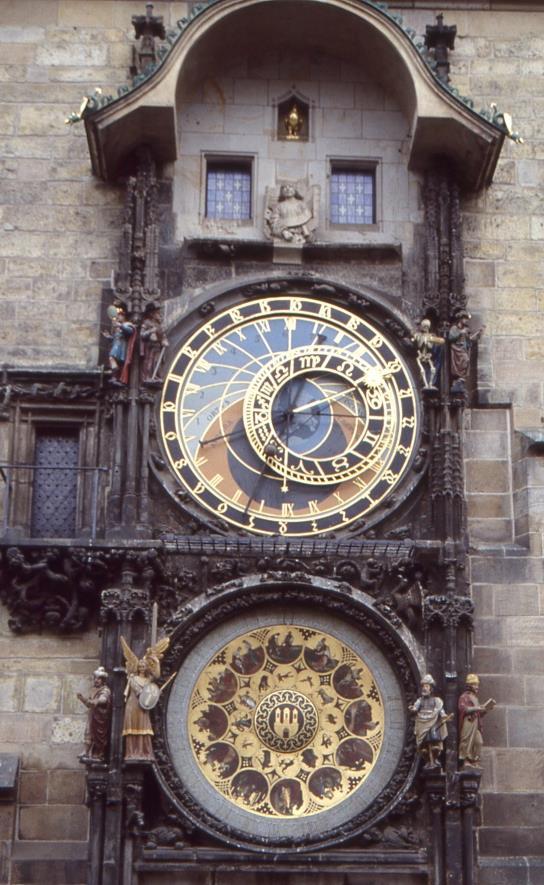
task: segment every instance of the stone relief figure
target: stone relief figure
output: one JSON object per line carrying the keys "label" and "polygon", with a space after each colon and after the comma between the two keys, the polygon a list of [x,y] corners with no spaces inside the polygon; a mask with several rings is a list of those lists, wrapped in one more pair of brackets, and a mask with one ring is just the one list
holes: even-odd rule
{"label": "stone relief figure", "polygon": [[454,393],[464,393],[466,380],[468,373],[470,361],[470,350],[473,342],[480,338],[486,326],[474,331],[470,331],[469,322],[471,315],[463,310],[457,313],[454,324],[450,328],[448,334],[448,340],[450,347],[450,371],[452,384],[450,389]]}
{"label": "stone relief figure", "polygon": [[136,326],[128,320],[125,307],[119,302],[108,307],[108,315],[111,321],[111,332],[101,332],[105,338],[111,340],[109,355],[109,362],[112,373],[111,383],[117,386],[128,384],[130,366],[132,359],[136,337]]}
{"label": "stone relief figure", "polygon": [[438,758],[443,748],[443,743],[447,736],[447,721],[452,720],[452,714],[446,714],[442,699],[434,694],[435,681],[430,674],[426,674],[421,681],[421,695],[409,709],[410,713],[415,713],[414,731],[418,753],[425,761],[425,768],[437,768],[440,764]]}
{"label": "stone relief figure", "polygon": [[480,760],[483,743],[482,734],[482,718],[496,706],[496,701],[490,697],[484,704],[480,704],[478,697],[480,685],[479,677],[475,674],[468,674],[465,681],[465,688],[458,701],[459,724],[459,748],[458,755],[464,767],[480,767]]}
{"label": "stone relief figure", "polygon": [[160,370],[166,349],[169,343],[164,330],[161,319],[161,308],[152,303],[147,307],[140,329],[141,380],[145,384],[161,383],[162,378]]}
{"label": "stone relief figure", "polygon": [[445,339],[435,335],[431,331],[431,321],[428,319],[422,319],[419,324],[419,330],[413,334],[412,339],[417,349],[417,356],[416,360],[422,377],[424,390],[436,390],[438,383],[442,363],[443,347]]}
{"label": "stone relief figure", "polygon": [[87,699],[81,693],[77,694],[78,699],[87,707],[88,711],[87,727],[85,733],[85,752],[79,757],[81,761],[105,761],[109,740],[111,722],[112,706],[111,691],[107,684],[107,671],[101,666],[93,673],[93,690]]}
{"label": "stone relief figure", "polygon": [[154,758],[152,743],[153,732],[149,712],[157,703],[161,691],[155,681],[160,678],[160,662],[169,644],[169,637],[164,638],[147,649],[144,655],[140,660],[132,651],[122,636],[120,639],[125,659],[127,682],[124,695],[125,699],[125,709],[122,734],[125,739],[124,759],[150,760]]}
{"label": "stone relief figure", "polygon": [[318,201],[318,188],[313,186],[304,194],[301,186],[290,183],[284,183],[278,188],[267,188],[265,216],[265,231],[270,238],[294,245],[302,245],[310,240],[317,225],[318,219],[317,205]]}

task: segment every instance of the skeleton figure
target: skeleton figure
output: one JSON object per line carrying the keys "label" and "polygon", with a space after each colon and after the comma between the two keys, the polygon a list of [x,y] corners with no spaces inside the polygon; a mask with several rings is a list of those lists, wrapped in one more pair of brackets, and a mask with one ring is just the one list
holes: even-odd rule
{"label": "skeleton figure", "polygon": [[431,333],[431,321],[428,319],[422,319],[419,325],[419,331],[415,332],[412,339],[417,347],[417,362],[423,382],[424,389],[436,390],[442,362],[442,353],[445,339]]}

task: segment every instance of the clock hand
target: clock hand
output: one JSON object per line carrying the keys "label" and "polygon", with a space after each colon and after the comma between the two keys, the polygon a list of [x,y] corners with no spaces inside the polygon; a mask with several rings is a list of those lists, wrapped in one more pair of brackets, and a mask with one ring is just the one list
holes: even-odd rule
{"label": "clock hand", "polygon": [[[250,506],[254,499],[258,488],[263,477],[265,470],[270,465],[265,461],[262,466],[247,502],[243,513],[246,515],[248,511]],[[273,455],[276,450],[276,445],[272,442],[265,447],[265,454],[269,455]],[[267,448],[271,449],[270,451],[266,452]]]}
{"label": "clock hand", "polygon": [[350,414],[330,412],[322,412],[318,410],[316,411],[307,412],[299,411],[296,413],[299,415],[306,415],[318,417],[333,417],[353,419],[363,419],[362,415],[350,413]]}
{"label": "clock hand", "polygon": [[291,409],[291,413],[297,413],[309,408],[320,404],[326,402],[331,402],[340,398],[353,390],[358,390],[353,384],[349,389],[315,400],[309,403],[305,403],[304,405]]}
{"label": "clock hand", "polygon": [[[240,429],[220,434],[209,439],[199,440],[199,445],[203,447],[204,446],[219,440],[234,437],[240,436],[245,434],[245,429]],[[283,414],[277,419],[277,423],[282,423],[287,420],[287,414]],[[254,425],[254,428],[257,429],[267,423],[267,420]]]}

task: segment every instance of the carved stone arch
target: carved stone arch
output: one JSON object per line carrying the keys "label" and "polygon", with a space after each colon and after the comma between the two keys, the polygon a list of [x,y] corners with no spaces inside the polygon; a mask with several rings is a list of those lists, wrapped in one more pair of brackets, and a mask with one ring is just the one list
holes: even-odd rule
{"label": "carved stone arch", "polygon": [[211,319],[215,313],[227,303],[266,296],[282,295],[294,290],[322,300],[336,302],[373,319],[385,328],[390,336],[396,340],[398,345],[406,344],[412,333],[412,322],[387,293],[375,286],[367,285],[354,286],[313,272],[295,271],[289,272],[281,271],[236,278],[233,282],[223,281],[201,288],[196,296],[189,301],[183,296],[168,302],[165,306],[167,327],[170,341],[177,345],[179,339],[184,336],[195,326],[207,319]]}
{"label": "carved stone arch", "polygon": [[[249,33],[268,46],[292,33],[294,39],[329,50],[337,48],[344,58],[359,59],[363,54],[381,84],[396,95],[408,123],[408,161],[411,168],[422,170],[437,157],[446,157],[457,171],[458,178],[467,188],[476,190],[490,182],[504,138],[504,131],[477,113],[442,83],[431,71],[408,33],[395,17],[369,0],[333,0],[326,4],[312,0],[232,0],[215,0],[199,10],[190,20],[181,20],[169,39],[172,45],[157,68],[129,91],[95,109],[91,108],[84,114],[94,172],[104,179],[115,179],[125,157],[141,144],[149,144],[158,162],[173,162],[179,157],[179,126],[177,110],[186,77],[199,60],[221,48],[237,45],[242,35]],[[289,29],[284,24],[286,14],[289,18]]]}
{"label": "carved stone arch", "polygon": [[[232,636],[240,624],[240,632],[268,624],[283,623],[283,617],[289,612],[285,625],[297,624],[296,618],[321,620],[334,633],[345,625],[352,637],[358,634],[380,655],[393,674],[398,688],[396,752],[400,757],[394,771],[387,773],[375,796],[347,819],[335,818],[338,811],[320,827],[316,822],[321,815],[307,818],[315,823],[305,831],[304,842],[308,851],[339,845],[357,837],[393,812],[412,787],[417,770],[413,733],[404,711],[417,695],[418,684],[424,669],[420,653],[406,630],[395,630],[372,605],[370,597],[359,591],[346,592],[346,585],[336,581],[312,576],[280,582],[272,576],[250,575],[242,579],[216,587],[212,598],[206,594],[191,600],[191,606],[174,615],[170,622],[173,630],[169,649],[163,661],[163,676],[172,678],[154,713],[154,744],[159,783],[170,803],[185,822],[230,845],[261,851],[265,845],[280,853],[289,853],[298,836],[284,827],[276,829],[273,836],[269,827],[250,826],[246,829],[233,823],[237,815],[220,815],[206,803],[206,787],[201,793],[193,778],[193,789],[187,788],[191,778],[184,765],[190,765],[190,758],[178,759],[181,744],[175,736],[176,730],[184,727],[182,720],[187,714],[187,699],[178,707],[188,673],[195,679],[194,659],[200,668],[206,664],[206,655],[212,658],[226,626],[233,624]],[[391,704],[395,694],[391,685]]]}

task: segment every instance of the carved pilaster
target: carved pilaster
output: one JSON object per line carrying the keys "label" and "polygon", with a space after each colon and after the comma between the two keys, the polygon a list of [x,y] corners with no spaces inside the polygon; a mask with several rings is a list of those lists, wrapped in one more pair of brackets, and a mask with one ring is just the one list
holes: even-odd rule
{"label": "carved pilaster", "polygon": [[166,39],[166,34],[162,16],[153,15],[154,3],[148,2],[145,6],[146,10],[145,15],[132,15],[132,22],[135,32],[135,36],[139,44],[133,47],[133,62],[130,71],[133,76],[144,72],[150,66],[156,64],[158,57],[156,41]]}
{"label": "carved pilaster", "polygon": [[434,52],[434,57],[436,76],[444,83],[449,83],[449,76],[450,64],[448,58],[448,51],[454,49],[454,45],[456,33],[456,25],[448,26],[443,23],[443,14],[438,14],[436,20],[436,25],[427,25],[425,37],[425,46]]}
{"label": "carved pilaster", "polygon": [[125,555],[121,563],[121,579],[120,586],[103,591],[100,618],[103,624],[102,661],[113,675],[112,696],[111,760],[105,817],[103,850],[104,856],[102,885],[117,885],[118,870],[122,868],[125,843],[123,824],[124,809],[123,805],[124,787],[122,772],[123,765],[122,728],[124,712],[124,691],[126,676],[121,660],[120,636],[124,636],[131,646],[136,638],[140,644],[147,644],[150,619],[150,597],[149,586],[139,587],[135,586],[145,564],[145,555],[132,551]]}
{"label": "carved pilaster", "polygon": [[460,432],[452,430],[440,430],[434,436],[431,449],[430,475],[431,485],[431,505],[432,521],[437,535],[446,539],[459,539],[463,537],[465,526],[464,482],[462,449]]}
{"label": "carved pilaster", "polygon": [[443,822],[446,791],[446,776],[441,770],[426,771],[423,768],[424,787],[430,816],[432,840],[432,851],[433,885],[444,885],[445,881],[444,866],[444,837]]}
{"label": "carved pilaster", "polygon": [[88,767],[87,778],[87,803],[90,809],[90,834],[88,854],[88,871],[87,882],[91,885],[100,885],[103,853],[105,806],[108,784],[108,773],[106,765]]}
{"label": "carved pilaster", "polygon": [[[115,305],[123,305],[128,321],[135,330],[130,352],[130,366],[128,355],[120,380],[127,385],[123,391],[116,390],[111,396],[113,408],[112,482],[108,508],[109,526],[120,536],[149,535],[148,515],[148,470],[150,422],[150,410],[154,397],[142,387],[142,382],[150,383],[150,378],[142,375],[142,350],[149,346],[144,329],[160,302],[158,255],[159,251],[158,186],[154,162],[148,149],[141,149],[134,158],[137,173],[127,179],[124,215],[119,260],[119,267],[115,282]],[[119,386],[119,378],[114,378],[112,382]]]}
{"label": "carved pilaster", "polygon": [[446,169],[438,169],[429,172],[426,177],[424,188],[425,228],[425,291],[423,301],[423,312],[435,318],[441,326],[450,322],[456,310],[466,307],[466,299],[464,291],[461,218],[459,199],[459,188],[450,171]]}
{"label": "carved pilaster", "polygon": [[478,822],[480,798],[479,794],[481,777],[481,771],[477,770],[470,771],[466,770],[459,773],[460,785],[460,801],[462,812],[464,879],[464,885],[472,885],[476,882],[475,871],[476,850],[475,845],[475,828]]}
{"label": "carved pilaster", "polygon": [[146,304],[160,301],[158,261],[159,233],[158,222],[158,186],[154,161],[148,151],[144,149],[137,156],[137,172],[127,180],[122,236],[115,290],[117,298],[125,303],[131,320],[137,324],[141,321]]}

